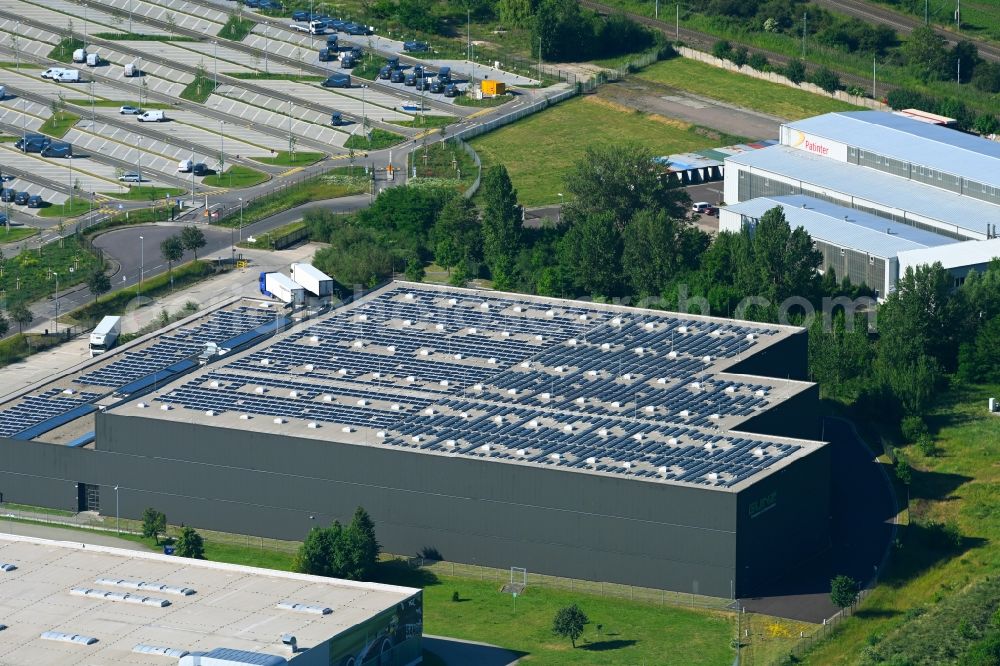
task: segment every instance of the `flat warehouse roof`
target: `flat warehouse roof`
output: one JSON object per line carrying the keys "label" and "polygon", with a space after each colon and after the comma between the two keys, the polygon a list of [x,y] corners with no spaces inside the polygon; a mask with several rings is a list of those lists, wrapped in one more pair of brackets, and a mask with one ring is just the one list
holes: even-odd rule
{"label": "flat warehouse roof", "polygon": [[[282,634],[294,634],[301,648],[308,649],[388,609],[407,603],[420,590],[370,583],[362,583],[129,550],[0,534],[0,562],[17,568],[0,572],[0,621],[8,627],[0,632],[0,663],[61,665],[76,664],[157,664],[176,663],[158,655],[134,651],[140,645],[171,649],[182,653],[227,648],[291,658],[289,648],[281,643]],[[41,638],[45,631],[84,638],[73,641]],[[284,601],[314,607],[313,612],[278,607]],[[97,639],[88,646],[86,638]]]}
{"label": "flat warehouse roof", "polygon": [[922,165],[1000,188],[1000,144],[992,141],[938,125],[930,124],[892,113],[876,111],[858,111],[854,112],[834,112],[786,124],[789,128],[812,134],[896,159]]}
{"label": "flat warehouse roof", "polygon": [[148,396],[109,410],[116,415],[170,420],[448,456],[459,456],[730,489],[813,450],[819,444],[739,433],[739,425],[814,385],[808,383],[728,373],[731,365],[803,329],[576,301],[394,282],[351,304],[292,329],[264,345],[215,363]]}
{"label": "flat warehouse roof", "polygon": [[781,207],[792,229],[802,226],[812,238],[826,241],[837,246],[862,251],[875,256],[886,258],[896,257],[899,252],[921,249],[955,243],[953,239],[857,210],[838,205],[806,195],[790,195],[786,196],[762,197],[729,206],[726,209],[758,220],[765,212],[775,207]]}
{"label": "flat warehouse roof", "polygon": [[[921,216],[977,238],[985,236],[985,224],[1000,224],[1000,207],[992,204],[875,170],[818,156],[785,145],[778,145],[763,149],[733,156],[726,159],[727,167],[732,164],[768,172],[791,180],[810,184],[814,187],[838,193],[852,199],[857,199]],[[727,172],[727,178],[735,176]]]}

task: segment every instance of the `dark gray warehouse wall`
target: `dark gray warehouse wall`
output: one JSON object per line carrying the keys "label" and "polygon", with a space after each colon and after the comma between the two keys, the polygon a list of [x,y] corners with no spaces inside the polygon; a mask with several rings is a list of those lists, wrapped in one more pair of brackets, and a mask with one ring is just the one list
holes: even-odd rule
{"label": "dark gray warehouse wall", "polygon": [[819,385],[813,384],[796,395],[781,401],[762,413],[739,424],[738,430],[748,432],[801,439],[820,440],[822,434],[819,407]]}
{"label": "dark gray warehouse wall", "polygon": [[77,511],[77,482],[82,474],[93,479],[94,452],[76,448],[0,438],[0,493],[4,502],[43,506],[71,511]]}
{"label": "dark gray warehouse wall", "polygon": [[776,342],[768,347],[759,351],[751,349],[751,355],[726,369],[727,372],[803,381],[808,380],[808,339],[806,329],[801,329]]}
{"label": "dark gray warehouse wall", "polygon": [[348,520],[356,505],[366,506],[376,523],[386,551],[412,555],[425,546],[437,548],[446,559],[498,567],[523,566],[534,572],[663,588],[728,597],[734,576],[735,549],[735,494],[572,472],[330,442],[115,415],[102,415],[96,422],[101,461],[98,477],[103,485],[119,484],[122,515],[138,516],[147,505],[166,511],[170,521],[221,530],[300,540],[311,525]]}
{"label": "dark gray warehouse wall", "polygon": [[784,576],[804,561],[829,548],[831,535],[830,472],[831,445],[825,445],[809,455],[796,460],[738,494],[738,557],[741,567],[737,594],[743,598],[776,593],[773,581]]}

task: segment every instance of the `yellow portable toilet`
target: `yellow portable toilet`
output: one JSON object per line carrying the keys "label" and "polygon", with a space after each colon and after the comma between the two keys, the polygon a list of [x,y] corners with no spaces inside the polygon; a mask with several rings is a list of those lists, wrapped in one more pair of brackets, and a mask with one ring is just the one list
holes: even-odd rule
{"label": "yellow portable toilet", "polygon": [[489,95],[493,96],[500,95],[504,95],[506,91],[505,83],[496,80],[484,79],[481,83],[481,90],[484,95]]}

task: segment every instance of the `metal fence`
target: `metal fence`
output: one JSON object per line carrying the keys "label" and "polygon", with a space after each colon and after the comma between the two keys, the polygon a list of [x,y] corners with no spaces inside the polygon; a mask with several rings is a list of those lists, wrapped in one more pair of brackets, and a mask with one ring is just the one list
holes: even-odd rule
{"label": "metal fence", "polygon": [[577,95],[577,88],[570,88],[498,117],[486,122],[459,130],[452,134],[451,137],[465,141],[516,121],[559,102]]}
{"label": "metal fence", "polygon": [[482,173],[482,165],[481,160],[477,152],[468,144],[460,139],[454,139],[461,147],[472,159],[477,169],[477,174],[475,179],[471,185],[467,188],[463,194],[464,198],[471,198],[477,191],[481,183]]}

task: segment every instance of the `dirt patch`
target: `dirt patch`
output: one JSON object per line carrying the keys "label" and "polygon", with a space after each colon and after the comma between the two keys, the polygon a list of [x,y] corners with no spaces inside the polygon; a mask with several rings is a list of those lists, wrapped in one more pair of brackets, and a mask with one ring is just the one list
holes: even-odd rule
{"label": "dirt patch", "polygon": [[[583,98],[589,103],[597,105],[619,113],[642,113],[649,120],[682,130],[687,130],[691,128],[691,124],[674,118],[670,118],[656,113],[647,113],[640,109],[628,106],[612,100],[596,95]],[[707,136],[709,135],[701,132],[699,132]]]}

